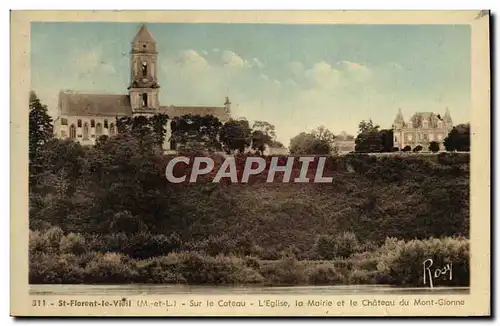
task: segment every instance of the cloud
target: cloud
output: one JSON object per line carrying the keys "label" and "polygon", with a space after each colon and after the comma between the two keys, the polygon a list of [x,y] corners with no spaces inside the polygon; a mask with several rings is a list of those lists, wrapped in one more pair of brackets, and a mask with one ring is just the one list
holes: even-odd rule
{"label": "cloud", "polygon": [[[201,51],[197,52],[191,49],[180,52],[176,58],[165,59],[166,67],[169,71],[163,82],[169,88],[162,91],[163,97],[172,98],[171,94],[175,94],[176,100],[165,104],[184,105],[221,105],[225,96],[229,96],[233,103],[232,111],[235,117],[244,116],[251,120],[265,120],[275,125],[279,140],[287,145],[290,138],[305,130],[311,130],[322,124],[336,133],[342,130],[352,134],[356,134],[358,121],[366,119],[375,112],[392,107],[392,98],[375,87],[384,73],[388,76],[394,75],[394,68],[384,65],[374,67],[347,60],[332,63],[322,59],[310,65],[297,61],[286,62],[281,65],[266,66],[259,58],[253,57],[248,60],[231,50],[221,50],[217,55],[204,57]],[[286,114],[288,118],[284,119],[282,114]]]}
{"label": "cloud", "polygon": [[329,88],[336,87],[340,85],[342,76],[339,71],[335,69],[328,63],[324,61],[320,61],[322,62],[315,63],[312,68],[305,71],[304,75],[314,87],[325,88]]}
{"label": "cloud", "polygon": [[188,50],[182,51],[180,52],[176,62],[181,65],[187,67],[199,69],[204,69],[209,67],[209,64],[205,58],[197,52],[194,50],[190,49]]}
{"label": "cloud", "polygon": [[252,60],[255,67],[259,68],[263,68],[264,66],[264,64],[257,58],[253,58]]}
{"label": "cloud", "polygon": [[304,70],[304,65],[301,63],[297,61],[292,61],[288,63],[288,68],[293,75],[298,76],[302,74]]}
{"label": "cloud", "polygon": [[249,62],[244,59],[238,55],[234,52],[229,50],[224,50],[222,53],[222,58],[224,65],[226,65],[233,68],[245,68],[250,66]]}
{"label": "cloud", "polygon": [[354,62],[350,61],[340,61],[339,64],[348,76],[352,80],[360,82],[365,82],[369,80],[372,76],[372,71],[366,66],[359,63]]}
{"label": "cloud", "polygon": [[113,65],[107,62],[106,62],[101,50],[94,50],[84,53],[76,58],[76,66],[77,72],[80,76],[87,75],[92,76],[96,74],[112,74],[117,73]]}

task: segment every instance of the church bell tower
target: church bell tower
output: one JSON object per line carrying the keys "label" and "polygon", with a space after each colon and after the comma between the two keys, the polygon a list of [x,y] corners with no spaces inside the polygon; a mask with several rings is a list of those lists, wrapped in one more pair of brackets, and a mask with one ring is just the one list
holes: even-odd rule
{"label": "church bell tower", "polygon": [[146,26],[142,24],[132,43],[131,58],[131,80],[128,88],[132,110],[134,115],[155,114],[159,108],[159,91],[160,87],[157,78],[157,58],[158,54],[156,50],[156,42]]}

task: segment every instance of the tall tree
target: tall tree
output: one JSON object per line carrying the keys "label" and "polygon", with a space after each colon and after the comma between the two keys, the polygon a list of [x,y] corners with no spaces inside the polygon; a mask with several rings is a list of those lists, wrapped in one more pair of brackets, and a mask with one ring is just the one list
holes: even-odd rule
{"label": "tall tree", "polygon": [[118,133],[129,133],[138,139],[141,150],[153,150],[155,149],[161,151],[166,135],[166,126],[168,122],[168,115],[164,114],[157,114],[150,117],[143,116],[129,117],[117,117],[116,122]]}
{"label": "tall tree", "polygon": [[332,132],[323,127],[321,127],[310,133],[303,132],[294,137],[290,141],[290,153],[294,155],[301,155],[305,154],[314,155],[319,155],[330,154],[333,149],[333,141],[334,137]]}
{"label": "tall tree", "polygon": [[219,132],[222,124],[216,117],[212,116],[186,115],[184,116],[174,118],[172,124],[172,138],[176,144],[178,144],[181,149],[188,150],[207,150],[212,151],[221,149],[221,145],[219,139]]}
{"label": "tall tree", "polygon": [[375,125],[372,120],[373,119],[369,119],[368,121],[363,120],[359,123],[358,127],[359,129],[359,133],[374,132],[372,131],[378,132],[380,127],[378,126],[380,125]]}
{"label": "tall tree", "polygon": [[470,151],[470,124],[461,124],[452,128],[448,135],[444,141],[444,145],[447,151]]}
{"label": "tall tree", "polygon": [[330,130],[323,126],[319,126],[314,130],[312,131],[312,135],[318,140],[326,143],[330,145],[332,147],[335,141],[335,136]]}
{"label": "tall tree", "polygon": [[227,152],[231,153],[237,150],[241,153],[243,153],[247,147],[251,146],[251,130],[249,124],[247,120],[230,120],[223,125],[220,130],[220,140],[224,145]]}
{"label": "tall tree", "polygon": [[40,100],[34,91],[31,91],[29,95],[29,157],[31,162],[33,161],[38,150],[45,144],[53,138],[53,129],[52,118],[49,116],[47,106],[42,104]]}
{"label": "tall tree", "polygon": [[251,145],[252,149],[259,151],[262,154],[264,151],[266,146],[271,146],[276,139],[275,126],[265,121],[255,121],[255,122],[252,128],[253,129],[252,134],[252,143]]}
{"label": "tall tree", "polygon": [[391,129],[383,129],[379,131],[380,139],[381,137],[382,148],[382,152],[392,152],[394,147],[393,130]]}
{"label": "tall tree", "polygon": [[359,133],[355,141],[355,152],[379,152],[383,151],[384,147],[383,139],[381,134],[379,130],[379,126],[374,124],[371,119],[368,121],[361,121],[359,125]]}

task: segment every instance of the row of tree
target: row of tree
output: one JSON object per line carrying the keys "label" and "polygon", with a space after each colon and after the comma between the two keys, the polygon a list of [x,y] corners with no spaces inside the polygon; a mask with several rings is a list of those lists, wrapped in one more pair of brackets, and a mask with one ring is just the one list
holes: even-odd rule
{"label": "row of tree", "polygon": [[[364,120],[359,123],[358,134],[354,141],[355,145],[354,151],[358,153],[379,153],[399,151],[408,152],[410,151],[417,152],[424,150],[423,145],[418,145],[413,148],[408,145],[402,148],[398,148],[394,147],[394,135],[392,129],[382,129],[371,120],[366,121]],[[306,154],[312,154],[321,155],[334,153],[338,150],[335,144],[336,136],[325,127],[321,126],[311,132],[303,132],[292,138],[290,142],[290,153],[295,155]],[[466,152],[470,150],[470,124],[460,124],[452,128],[452,129],[444,140],[443,144],[446,150],[451,152],[456,151],[462,151]],[[437,153],[440,149],[440,144],[436,141],[430,141],[426,150]]]}
{"label": "row of tree", "polygon": [[[283,144],[276,140],[275,126],[265,121],[256,121],[251,127],[247,120],[230,120],[223,124],[214,116],[198,116],[186,115],[173,118],[171,124],[172,135],[169,140],[173,148],[182,151],[224,151],[229,154],[237,152],[241,153],[251,149],[262,155],[267,147],[284,148]],[[151,117],[123,117],[117,118],[117,128],[119,133],[129,132],[138,139],[142,149],[156,148],[160,150],[166,136],[166,125],[169,120],[168,116],[164,114],[159,114]],[[355,152],[362,153],[374,153],[400,151],[412,151],[417,152],[425,149],[420,145],[414,147],[394,148],[394,137],[392,129],[382,129],[371,120],[359,122],[358,134],[355,140]],[[289,152],[294,155],[307,154],[323,155],[336,152],[335,135],[323,125],[310,132],[302,132],[290,140]],[[34,159],[33,153],[53,136],[52,121],[47,112],[47,107],[42,104],[33,91],[30,95],[30,159]],[[470,124],[461,124],[453,128],[444,140],[444,145],[447,151],[470,151]],[[429,143],[428,151],[437,152],[440,148],[439,143],[434,141]]]}

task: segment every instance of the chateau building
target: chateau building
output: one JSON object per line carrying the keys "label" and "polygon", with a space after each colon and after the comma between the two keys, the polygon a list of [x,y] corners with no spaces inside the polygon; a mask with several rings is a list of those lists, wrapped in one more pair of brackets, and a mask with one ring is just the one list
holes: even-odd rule
{"label": "chateau building", "polygon": [[428,149],[430,142],[435,141],[439,143],[441,149],[444,149],[443,141],[454,126],[452,120],[448,107],[443,117],[441,115],[430,112],[417,112],[407,121],[405,121],[400,108],[393,123],[394,147],[400,148],[400,150],[409,145],[413,149],[419,145],[422,146],[424,151]]}
{"label": "chateau building", "polygon": [[[150,116],[161,113],[168,115],[169,119],[185,115],[197,115],[204,116],[211,115],[217,118],[223,123],[230,119],[230,102],[227,97],[223,106],[212,107],[202,106],[162,106],[159,101],[160,86],[158,82],[157,67],[158,54],[155,40],[143,23],[131,44],[130,81],[127,94],[84,94],[72,92],[60,92],[58,102],[58,116],[54,122],[56,136],[60,138],[71,138],[85,145],[93,145],[98,137],[103,135],[112,136],[117,133],[116,124],[116,118],[126,116]],[[170,120],[167,124],[167,133],[163,147],[165,151],[175,150],[170,141],[171,132]]]}

